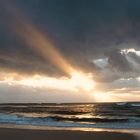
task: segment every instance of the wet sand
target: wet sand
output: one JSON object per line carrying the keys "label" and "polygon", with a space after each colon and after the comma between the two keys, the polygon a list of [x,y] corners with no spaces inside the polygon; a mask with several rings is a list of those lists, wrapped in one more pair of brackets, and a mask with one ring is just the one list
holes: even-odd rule
{"label": "wet sand", "polygon": [[125,133],[111,132],[104,132],[106,131],[97,132],[91,131],[93,132],[85,131],[79,131],[61,130],[31,130],[10,128],[0,128],[0,140],[137,140],[137,138],[133,135]]}

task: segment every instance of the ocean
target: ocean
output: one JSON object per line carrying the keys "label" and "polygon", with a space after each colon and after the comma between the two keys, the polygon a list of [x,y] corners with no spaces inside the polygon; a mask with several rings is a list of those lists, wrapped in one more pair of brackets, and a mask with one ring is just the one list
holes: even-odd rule
{"label": "ocean", "polygon": [[104,128],[113,129],[139,129],[140,127],[140,103],[136,102],[138,103],[130,102],[132,103],[89,103],[57,104],[44,104],[46,103],[40,104],[0,104],[0,124],[10,124],[18,125],[22,126],[23,125],[53,127],[74,128],[78,127],[79,128],[101,128],[106,129]]}

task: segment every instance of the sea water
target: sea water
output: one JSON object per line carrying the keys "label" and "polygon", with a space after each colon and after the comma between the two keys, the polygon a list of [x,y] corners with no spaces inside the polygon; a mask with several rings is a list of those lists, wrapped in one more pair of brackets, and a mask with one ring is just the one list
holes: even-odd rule
{"label": "sea water", "polygon": [[8,124],[23,125],[38,126],[59,127],[69,127],[76,128],[74,127],[83,128],[98,128],[119,129],[136,129],[140,128],[140,103],[136,102],[138,103],[88,103],[60,104],[0,104],[0,124]]}

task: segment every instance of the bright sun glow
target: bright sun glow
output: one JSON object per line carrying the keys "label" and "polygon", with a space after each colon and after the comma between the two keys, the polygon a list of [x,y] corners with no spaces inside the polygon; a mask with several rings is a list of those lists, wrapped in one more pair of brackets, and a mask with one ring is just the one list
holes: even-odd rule
{"label": "bright sun glow", "polygon": [[8,83],[10,85],[20,85],[27,86],[35,88],[39,88],[56,89],[67,90],[78,91],[82,90],[88,92],[93,90],[95,86],[95,84],[93,80],[92,79],[92,75],[88,74],[86,74],[78,72],[73,72],[71,78],[60,78],[48,77],[37,75],[30,77],[22,77],[16,75],[16,77],[20,77],[19,79],[14,79],[15,75],[11,74],[10,76],[10,74],[5,77],[2,82]]}
{"label": "bright sun glow", "polygon": [[105,93],[101,92],[95,92],[94,94],[93,92],[94,99],[99,102],[113,102],[117,101],[115,97],[111,96],[109,93],[103,92]]}
{"label": "bright sun glow", "polygon": [[70,84],[71,82],[73,86],[80,89],[84,89],[86,91],[90,91],[94,89],[95,85],[94,81],[92,79],[92,75],[90,74],[86,75],[82,73],[75,72],[73,73],[72,74],[72,78],[70,80]]}
{"label": "bright sun glow", "polygon": [[99,102],[114,102],[118,100],[113,94],[106,92],[100,91],[94,87],[96,83],[93,80],[92,74],[88,73],[88,74],[76,71],[71,74],[71,78],[64,77],[62,78],[48,77],[46,76],[36,75],[28,77],[29,76],[22,76],[16,73],[0,73],[0,77],[2,77],[4,78],[0,80],[0,83],[5,83],[10,85],[11,86],[22,86],[32,88],[48,90],[57,90],[70,91],[79,93],[85,93],[85,95],[86,97],[86,94],[91,95],[91,99],[93,96],[94,101]]}

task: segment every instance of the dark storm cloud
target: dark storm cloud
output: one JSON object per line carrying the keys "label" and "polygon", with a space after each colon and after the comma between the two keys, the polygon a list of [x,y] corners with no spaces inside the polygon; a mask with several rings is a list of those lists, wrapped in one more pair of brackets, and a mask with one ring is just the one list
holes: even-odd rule
{"label": "dark storm cloud", "polygon": [[108,55],[108,61],[111,67],[120,71],[124,72],[128,72],[132,71],[132,66],[131,65],[126,58],[127,57],[123,54],[121,54],[120,50],[115,50],[111,51],[110,53],[108,53],[107,57]]}
{"label": "dark storm cloud", "polygon": [[31,74],[45,74],[51,76],[59,76],[66,75],[56,67],[53,66],[50,62],[43,59],[39,57],[39,56],[28,50],[23,50],[24,54],[20,51],[19,50],[15,52],[13,52],[11,51],[10,53],[2,51],[0,53],[0,64],[1,70],[3,70],[21,73],[28,75]]}
{"label": "dark storm cloud", "polygon": [[[140,0],[117,0],[119,1],[113,0],[49,0],[45,1],[33,0],[27,1],[29,0],[11,0],[10,3],[15,4],[33,23],[50,37],[54,41],[56,46],[73,65],[78,68],[82,69],[87,72],[99,73],[97,79],[101,79],[102,82],[105,79],[110,79],[110,81],[124,75],[121,72],[135,73],[131,63],[127,60],[126,56],[120,53],[120,49],[125,48],[130,48],[134,47],[139,49],[140,40],[139,42],[140,34],[139,35],[140,24]],[[0,62],[1,69],[2,68],[12,69],[22,71],[26,73],[30,72],[36,73],[60,75],[57,73],[63,74],[59,69],[55,67],[48,61],[41,58],[34,52],[27,48],[25,44],[19,40],[17,36],[12,34],[9,30],[10,21],[13,18],[8,19],[9,16],[4,8],[0,8],[1,10],[0,21],[1,19],[0,28],[0,55],[1,53]],[[112,69],[107,71],[106,76],[104,79],[100,69],[92,62],[95,59],[102,58],[104,57],[108,57],[109,69]],[[110,74],[110,70],[114,72],[112,68],[118,71],[118,75]],[[138,58],[133,56],[134,61],[138,61]],[[131,44],[136,44],[132,47]]]}

